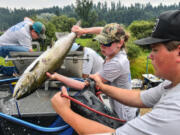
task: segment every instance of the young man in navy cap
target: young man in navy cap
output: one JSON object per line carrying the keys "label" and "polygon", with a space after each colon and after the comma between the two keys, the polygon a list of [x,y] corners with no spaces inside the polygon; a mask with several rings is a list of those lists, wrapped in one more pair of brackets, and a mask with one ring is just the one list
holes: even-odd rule
{"label": "young man in navy cap", "polygon": [[[36,40],[40,38],[43,39],[45,38],[45,26],[40,22],[34,22],[28,18],[25,18],[24,21],[21,22],[9,28],[4,34],[0,36],[0,57],[4,57],[9,56],[9,52],[13,51],[18,52],[32,52],[32,40]],[[1,64],[0,69],[0,73],[8,75],[11,75],[14,69],[14,67],[3,67]]]}
{"label": "young man in navy cap", "polygon": [[[180,135],[180,129],[179,127],[180,123],[180,32],[180,10],[170,10],[162,13],[159,17],[156,25],[154,29],[151,37],[146,38],[139,40],[135,42],[137,45],[148,46],[152,47],[152,52],[150,53],[150,57],[153,65],[155,69],[155,74],[159,77],[165,79],[159,86],[143,91],[132,91],[111,86],[103,83],[100,78],[96,75],[90,76],[95,80],[97,85],[101,88],[103,92],[120,102],[127,105],[135,107],[144,108],[152,108],[152,111],[142,116],[129,121],[124,125],[117,129],[113,129],[96,122],[83,117],[77,114],[71,110],[70,105],[70,101],[64,97],[61,97],[59,93],[54,96],[51,101],[54,108],[57,113],[80,134],[112,133],[120,135]],[[68,95],[65,87],[62,89],[62,93]]]}

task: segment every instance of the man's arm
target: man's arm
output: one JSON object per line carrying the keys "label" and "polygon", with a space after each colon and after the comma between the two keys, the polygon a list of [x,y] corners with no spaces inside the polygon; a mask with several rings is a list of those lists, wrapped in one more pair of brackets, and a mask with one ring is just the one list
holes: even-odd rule
{"label": "man's arm", "polygon": [[50,74],[48,71],[46,74],[49,78],[53,80],[57,80],[63,83],[72,88],[79,89],[77,90],[81,90],[87,85],[85,84],[87,83],[76,80],[70,78],[59,74],[57,73]]}
{"label": "man's arm", "polygon": [[100,34],[101,30],[102,32],[103,27],[93,27],[89,28],[83,28],[84,30],[84,34]]}
{"label": "man's arm", "polygon": [[[65,122],[72,126],[73,130],[74,128],[78,134],[82,135],[89,134],[102,133],[106,133],[115,132],[115,130],[111,128],[101,124],[95,121],[85,118],[78,114],[74,112],[70,109],[70,102],[68,98],[62,97],[60,92],[59,92],[51,99],[52,105],[56,112],[62,117]],[[62,89],[62,93],[66,95],[68,95],[67,91],[66,90],[64,86]]]}
{"label": "man's arm", "polygon": [[74,25],[71,30],[73,32],[77,33],[78,37],[79,37],[84,34],[98,34],[102,31],[103,27],[96,27],[86,28],[82,28],[76,25]]}
{"label": "man's arm", "polygon": [[96,81],[96,85],[105,93],[109,96],[126,105],[134,107],[146,107],[143,103],[140,97],[140,91],[138,90],[129,90],[116,87],[108,85],[103,83],[102,80],[98,74],[93,74],[95,75],[90,75],[90,78],[94,79]]}
{"label": "man's arm", "polygon": [[141,108],[144,107],[146,107],[143,103],[140,97],[140,90],[129,90],[116,87],[105,84],[104,84],[100,87],[102,90],[102,91],[114,99],[115,99],[124,104],[129,106]]}
{"label": "man's arm", "polygon": [[111,128],[97,122],[86,118],[74,112],[70,109],[68,110],[57,113],[63,118],[64,121],[70,125],[71,125],[72,128],[75,129],[76,132],[80,135],[92,134],[103,133],[108,133],[113,132],[111,133],[115,132],[115,130]]}

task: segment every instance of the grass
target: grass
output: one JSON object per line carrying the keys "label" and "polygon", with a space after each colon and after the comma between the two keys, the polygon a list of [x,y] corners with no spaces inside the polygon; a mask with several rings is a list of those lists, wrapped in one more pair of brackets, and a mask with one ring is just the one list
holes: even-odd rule
{"label": "grass", "polygon": [[76,43],[77,43],[83,46],[84,46],[88,45],[86,44],[92,41],[92,38],[83,39],[78,38],[76,39]]}
{"label": "grass", "polygon": [[[152,73],[153,75],[154,71],[153,66],[152,67],[151,60],[148,59],[148,64],[147,61],[147,56],[150,54],[144,53],[143,53],[135,59],[134,60],[130,60],[130,67],[132,79],[133,78],[143,79],[142,74],[148,73]],[[146,69],[148,66],[148,70]]]}
{"label": "grass", "polygon": [[7,66],[13,66],[13,65],[12,61],[8,61],[7,63],[3,57],[0,57],[0,65]]}

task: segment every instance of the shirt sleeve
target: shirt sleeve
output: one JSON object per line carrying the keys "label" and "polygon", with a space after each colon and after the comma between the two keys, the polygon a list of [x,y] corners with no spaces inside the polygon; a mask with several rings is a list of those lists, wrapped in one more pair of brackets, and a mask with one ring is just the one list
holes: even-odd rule
{"label": "shirt sleeve", "polygon": [[140,117],[136,117],[136,118],[128,122],[123,126],[118,128],[117,130],[116,128],[116,135],[157,135],[153,129],[159,128],[159,127],[155,125],[159,125],[157,123],[155,124],[151,121],[149,119],[149,123],[148,120],[144,117],[145,118]]}
{"label": "shirt sleeve", "polygon": [[147,90],[145,90],[141,92],[140,97],[144,105],[146,105],[146,107],[153,107],[159,100],[160,99],[163,92],[163,87],[162,89],[163,85],[162,83],[157,86],[153,88],[151,88]]}

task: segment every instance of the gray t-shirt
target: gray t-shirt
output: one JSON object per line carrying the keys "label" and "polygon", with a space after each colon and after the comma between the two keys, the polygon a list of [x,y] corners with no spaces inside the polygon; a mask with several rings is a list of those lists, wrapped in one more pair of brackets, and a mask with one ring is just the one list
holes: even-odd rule
{"label": "gray t-shirt", "polygon": [[32,22],[30,21],[24,20],[26,21],[23,21],[11,27],[1,36],[0,37],[0,46],[6,45],[10,46],[11,45],[16,45],[25,47],[31,49],[32,47],[32,39],[30,33],[30,25],[32,25]]}
{"label": "gray t-shirt", "polygon": [[179,84],[172,88],[168,88],[167,86],[169,86],[171,82],[167,81],[164,81],[158,86],[145,91],[141,92],[141,98],[143,103],[148,107],[153,107],[152,111],[140,117],[138,117],[133,120],[128,122],[123,126],[119,128],[116,130],[116,134],[121,135],[179,135],[180,133],[180,127],[179,129],[180,121],[180,84]]}
{"label": "gray t-shirt", "polygon": [[[113,57],[110,61],[104,63],[106,64],[103,65],[103,69],[99,72],[100,76],[106,80],[110,83],[110,85],[121,88],[130,89],[131,89],[131,78],[129,61],[127,58],[126,52],[124,51],[125,50],[121,51]],[[136,114],[137,108],[130,107],[126,106],[111,98],[110,99],[110,103],[111,107],[118,115],[120,119],[126,120],[128,121],[136,117]]]}
{"label": "gray t-shirt", "polygon": [[89,59],[88,61],[86,60],[83,61],[83,74],[94,74],[98,72],[102,69],[104,60],[103,59],[103,58],[92,49],[90,48],[84,47],[84,59]]}

